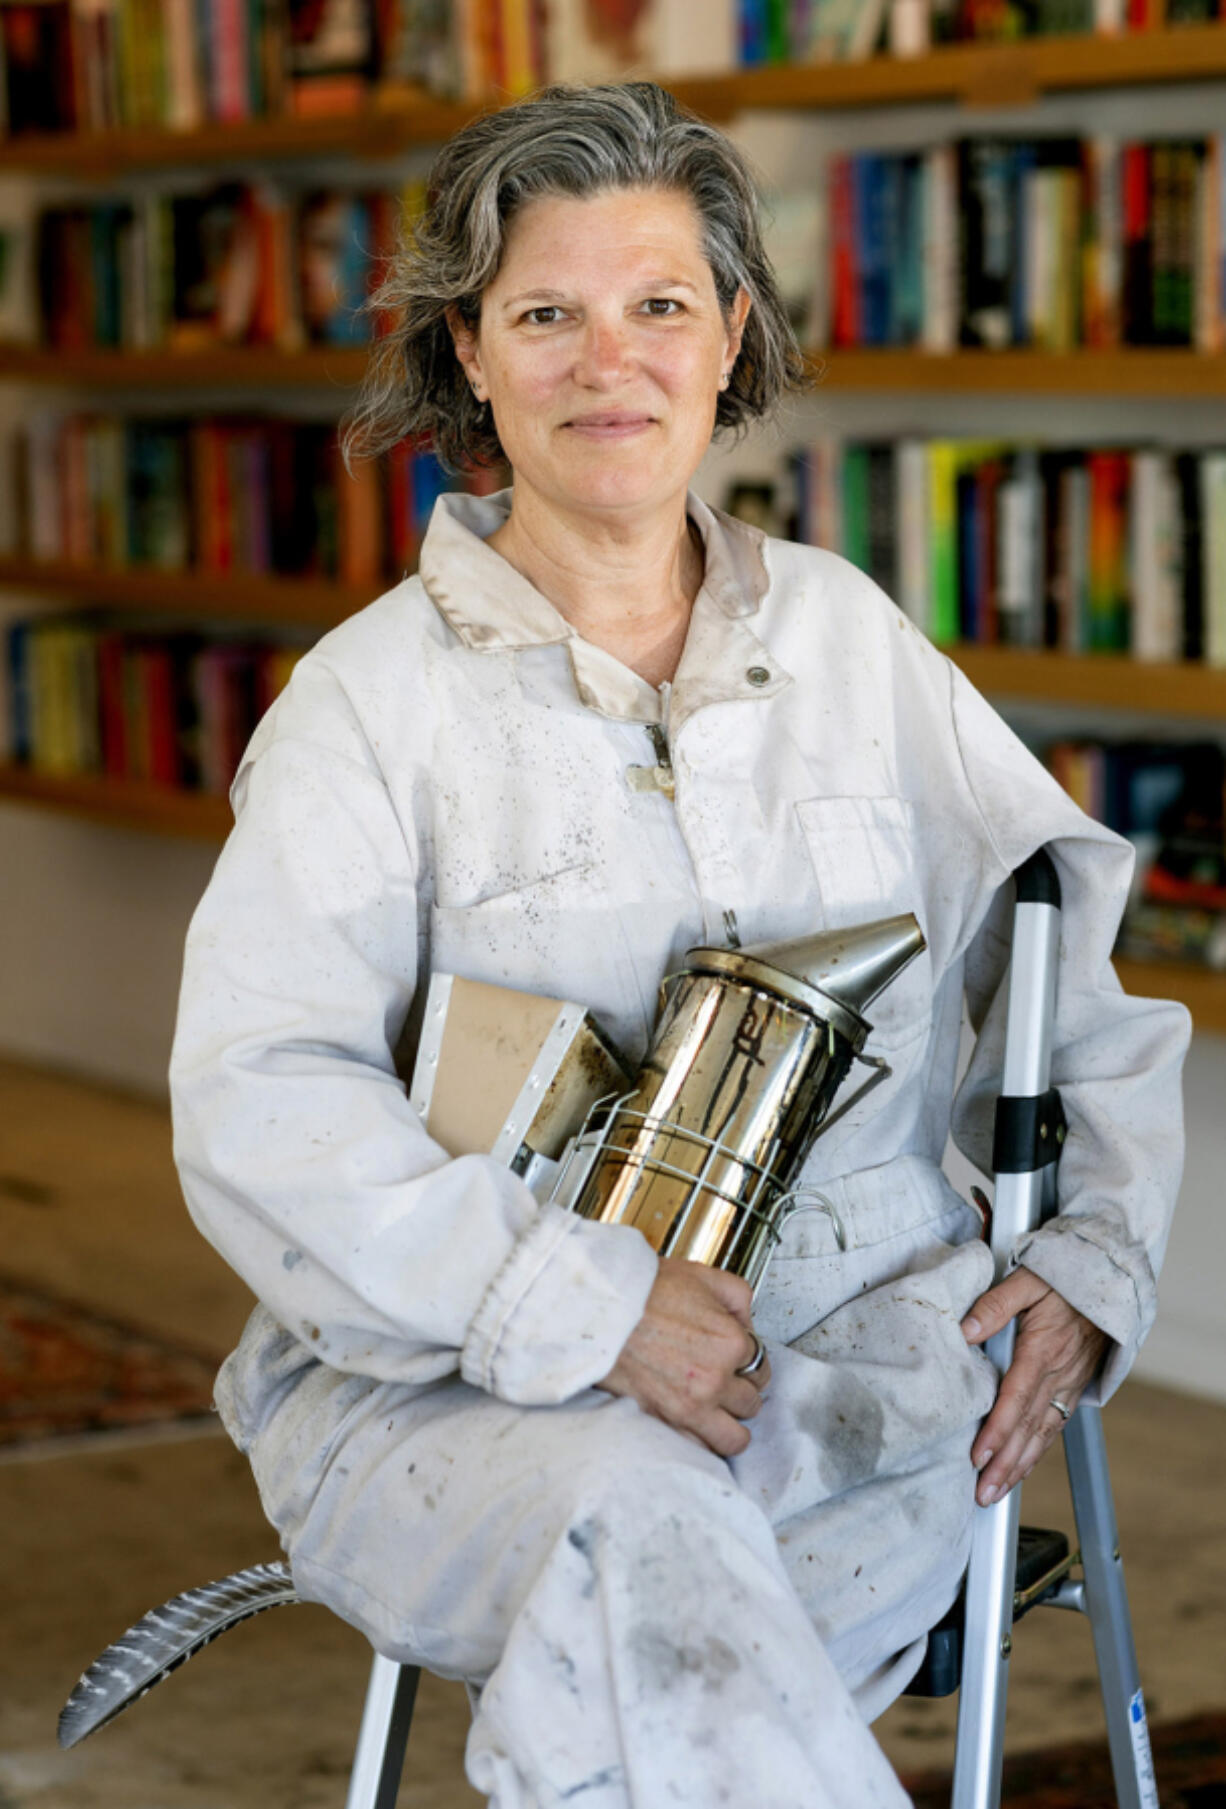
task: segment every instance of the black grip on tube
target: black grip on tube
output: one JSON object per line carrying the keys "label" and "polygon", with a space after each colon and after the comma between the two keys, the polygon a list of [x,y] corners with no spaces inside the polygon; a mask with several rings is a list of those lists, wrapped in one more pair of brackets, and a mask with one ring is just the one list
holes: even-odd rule
{"label": "black grip on tube", "polygon": [[1067,1123],[1059,1091],[1051,1087],[1045,1094],[1030,1096],[1000,1096],[996,1106],[992,1167],[995,1174],[1035,1172],[1058,1161],[1067,1135]]}
{"label": "black grip on tube", "polygon": [[1038,903],[1047,904],[1059,909],[1062,903],[1060,883],[1054,863],[1044,848],[1040,848],[1014,872],[1017,903]]}

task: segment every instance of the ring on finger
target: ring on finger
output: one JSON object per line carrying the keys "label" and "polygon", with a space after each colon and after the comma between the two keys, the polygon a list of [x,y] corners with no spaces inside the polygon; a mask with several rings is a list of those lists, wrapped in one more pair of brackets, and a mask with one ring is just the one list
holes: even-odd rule
{"label": "ring on finger", "polygon": [[751,1331],[750,1335],[753,1341],[753,1352],[748,1362],[737,1369],[734,1373],[739,1377],[751,1377],[760,1369],[764,1361],[766,1354],[765,1346],[756,1333]]}
{"label": "ring on finger", "polygon": [[1058,1399],[1053,1398],[1049,1401],[1049,1405],[1055,1409],[1061,1416],[1062,1422],[1066,1423],[1070,1420],[1073,1410],[1064,1403]]}

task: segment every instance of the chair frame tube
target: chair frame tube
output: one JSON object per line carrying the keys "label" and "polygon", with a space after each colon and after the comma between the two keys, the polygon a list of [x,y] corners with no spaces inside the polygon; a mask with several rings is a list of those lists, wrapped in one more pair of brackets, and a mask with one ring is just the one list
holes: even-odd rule
{"label": "chair frame tube", "polygon": [[[989,1507],[976,1507],[966,1587],[966,1605],[952,1809],[994,1809],[999,1802],[1021,1490],[1015,1488]],[[1015,908],[1002,1097],[1034,1097],[1049,1087],[1060,915],[1058,903],[1019,901]],[[1028,1172],[997,1176],[990,1240],[996,1281],[1004,1278],[1017,1239],[1038,1225],[1055,1202],[1055,1164]],[[1002,1376],[1012,1359],[1016,1328],[1012,1321],[984,1347]]]}

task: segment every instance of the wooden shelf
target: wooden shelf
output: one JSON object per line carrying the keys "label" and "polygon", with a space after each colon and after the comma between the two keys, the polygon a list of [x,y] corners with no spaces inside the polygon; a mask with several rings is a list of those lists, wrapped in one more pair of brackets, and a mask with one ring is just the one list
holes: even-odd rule
{"label": "wooden shelf", "polygon": [[1119,960],[1114,964],[1124,989],[1133,996],[1172,999],[1184,1004],[1190,1010],[1196,1031],[1226,1032],[1226,973],[1174,962]]}
{"label": "wooden shelf", "polygon": [[369,358],[366,347],[312,347],[294,352],[263,346],[210,347],[196,351],[89,349],[71,352],[49,347],[0,344],[0,380],[68,386],[135,388],[352,389],[359,383]]}
{"label": "wooden shelf", "polygon": [[84,181],[110,180],[132,171],[180,166],[244,165],[259,161],[338,155],[368,159],[394,156],[415,143],[440,143],[484,109],[471,105],[449,105],[422,94],[398,93],[375,97],[363,111],[321,118],[269,117],[223,124],[214,122],[190,131],[158,127],[116,129],[108,132],[24,134],[0,141],[0,170],[52,176]]}
{"label": "wooden shelf", "polygon": [[21,802],[110,825],[217,842],[226,836],[233,820],[227,799],[198,793],[179,792],[167,787],[104,779],[90,775],[60,775],[38,772],[8,763],[0,763],[0,801]]}
{"label": "wooden shelf", "polygon": [[[903,349],[839,349],[809,354],[820,388],[867,392],[1015,393],[1217,400],[1226,396],[1226,356],[1175,348],[1127,348],[1116,351],[1081,350],[1060,354],[1018,350],[927,353]],[[156,389],[313,389],[348,392],[359,384],[369,359],[366,347],[311,347],[291,352],[263,346],[217,346],[194,351],[86,349],[78,351],[0,344],[0,379],[64,387]]]}
{"label": "wooden shelf", "polygon": [[[355,587],[332,581],[261,575],[163,571],[146,567],[108,568],[0,557],[0,588],[52,600],[64,600],[84,609],[116,609],[213,619],[331,627],[363,608],[396,582],[390,577]],[[1148,663],[1120,655],[1081,655],[993,646],[955,645],[943,649],[981,692],[998,697],[1205,719],[1226,718],[1226,670],[1192,663]]]}
{"label": "wooden shelf", "polygon": [[394,579],[377,579],[359,588],[330,581],[237,573],[220,575],[203,572],[164,571],[145,567],[107,568],[0,557],[0,589],[16,590],[50,599],[66,599],[85,609],[124,609],[231,620],[332,626],[359,610],[394,583]]}
{"label": "wooden shelf", "polygon": [[1213,400],[1226,396],[1226,354],[1208,354],[1180,348],[1125,348],[1109,351],[1082,349],[1067,353],[1050,353],[1023,349],[994,351],[968,350],[941,354],[902,349],[836,349],[808,354],[823,389],[1004,394],[1008,393],[1102,395],[1114,397],[1172,397]]}
{"label": "wooden shelf", "polygon": [[[876,108],[953,101],[969,107],[1025,106],[1045,93],[1214,79],[1226,74],[1226,24],[1207,24],[1109,36],[1069,34],[1002,44],[953,44],[916,58],[875,57],[866,61],[742,70],[720,77],[670,81],[669,86],[682,101],[709,118],[726,121],[747,110]],[[189,133],[160,127],[86,134],[26,134],[0,142],[0,169],[90,181],[109,181],[127,171],[338,155],[369,159],[395,156],[412,145],[440,143],[486,106],[444,103],[415,90],[388,87],[376,93],[363,111],[322,119],[279,117],[205,126]]]}
{"label": "wooden shelf", "polygon": [[1226,670],[1189,663],[1165,664],[1142,662],[1123,655],[1072,655],[1056,652],[958,645],[944,649],[977,688],[989,695],[1167,715],[1205,718],[1226,717]]}
{"label": "wooden shelf", "polygon": [[1043,93],[1214,79],[1226,73],[1226,24],[1218,23],[1108,36],[1072,34],[1022,40],[1011,44],[952,44],[915,58],[876,57],[863,61],[736,71],[727,77],[668,83],[678,98],[710,118],[727,119],[748,109],[847,109],[898,106],[951,100],[972,107],[1032,105]]}

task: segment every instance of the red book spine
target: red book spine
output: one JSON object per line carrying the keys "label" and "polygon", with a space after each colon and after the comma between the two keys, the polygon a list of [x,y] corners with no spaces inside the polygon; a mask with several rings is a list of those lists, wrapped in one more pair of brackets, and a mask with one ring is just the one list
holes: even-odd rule
{"label": "red book spine", "polygon": [[833,160],[831,176],[832,272],[832,343],[837,346],[855,346],[859,341],[858,279],[854,228],[854,203],[851,159],[846,156],[838,156]]}
{"label": "red book spine", "polygon": [[172,664],[170,650],[165,644],[152,644],[145,650],[142,675],[147,694],[146,706],[149,741],[149,776],[156,783],[174,786],[179,777],[177,753]]}
{"label": "red book spine", "polygon": [[102,743],[103,769],[107,776],[119,779],[129,776],[125,720],[124,691],[124,653],[122,637],[117,632],[105,632],[100,636],[97,649],[100,723]]}

